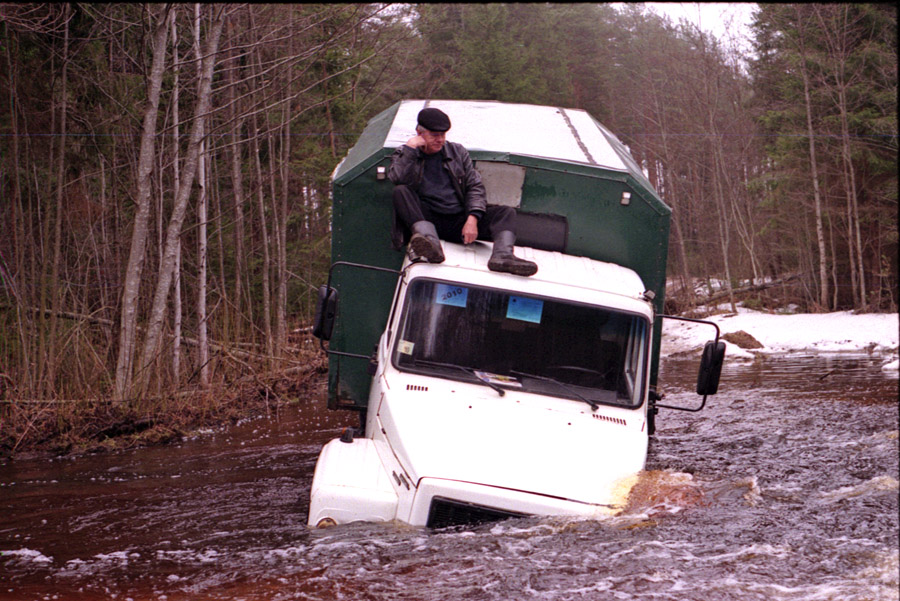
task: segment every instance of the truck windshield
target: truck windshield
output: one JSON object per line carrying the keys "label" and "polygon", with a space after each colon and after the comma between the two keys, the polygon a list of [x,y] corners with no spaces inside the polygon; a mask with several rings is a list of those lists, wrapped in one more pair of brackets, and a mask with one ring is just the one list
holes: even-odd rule
{"label": "truck windshield", "polygon": [[648,343],[648,322],[643,316],[581,303],[516,294],[508,291],[416,278],[408,287],[404,312],[393,352],[393,362],[397,369],[467,381],[477,378],[493,386],[585,401],[594,406],[598,403],[634,407],[641,403]]}

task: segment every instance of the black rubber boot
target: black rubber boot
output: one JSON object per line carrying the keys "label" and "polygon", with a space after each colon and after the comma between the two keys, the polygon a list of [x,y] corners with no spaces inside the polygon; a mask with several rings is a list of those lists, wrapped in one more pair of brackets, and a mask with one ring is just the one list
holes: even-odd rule
{"label": "black rubber boot", "polygon": [[417,262],[424,259],[431,263],[442,263],[445,259],[440,242],[435,227],[431,222],[422,220],[411,225],[412,234],[408,246],[408,254],[412,262]]}
{"label": "black rubber boot", "polygon": [[533,262],[518,258],[513,253],[513,248],[515,240],[515,234],[510,230],[498,232],[493,238],[493,251],[488,263],[488,268],[493,271],[506,272],[523,276],[530,276],[535,274],[538,269],[537,265]]}

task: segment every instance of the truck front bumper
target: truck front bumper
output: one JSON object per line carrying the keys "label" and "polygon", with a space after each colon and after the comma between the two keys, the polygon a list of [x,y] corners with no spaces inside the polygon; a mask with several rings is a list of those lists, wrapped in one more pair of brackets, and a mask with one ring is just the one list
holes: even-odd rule
{"label": "truck front bumper", "polygon": [[318,460],[311,489],[308,525],[318,527],[361,521],[400,521],[411,525],[438,528],[460,524],[469,524],[530,515],[576,516],[586,518],[599,518],[614,515],[623,509],[636,476],[624,479],[614,486],[609,504],[596,504],[531,492],[449,479],[425,477],[414,483],[406,475],[385,443],[369,439],[357,439],[347,444],[337,439],[325,444]]}
{"label": "truck front bumper", "polygon": [[311,488],[308,525],[320,527],[357,521],[390,521],[396,518],[398,498],[387,472],[378,453],[377,445],[381,443],[368,439],[357,439],[350,443],[345,443],[336,438],[324,446],[318,459]]}
{"label": "truck front bumper", "polygon": [[414,525],[433,527],[441,527],[466,523],[475,523],[520,516],[541,515],[578,516],[588,518],[606,517],[618,513],[624,506],[624,498],[622,505],[596,505],[562,498],[527,492],[464,482],[424,477],[419,483],[408,519],[402,520]]}

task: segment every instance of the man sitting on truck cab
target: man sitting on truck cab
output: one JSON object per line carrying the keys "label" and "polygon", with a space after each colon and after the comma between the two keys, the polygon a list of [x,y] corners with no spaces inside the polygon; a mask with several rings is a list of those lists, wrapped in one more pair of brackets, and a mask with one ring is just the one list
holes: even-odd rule
{"label": "man sitting on truck cab", "polygon": [[461,144],[446,141],[446,133],[451,127],[450,119],[443,111],[429,106],[418,113],[416,134],[393,153],[388,175],[395,186],[393,193],[394,221],[392,236],[393,247],[399,250],[408,238],[408,253],[412,261],[444,262],[444,257],[439,238],[468,245],[478,239],[493,240],[493,250],[487,266],[492,270],[530,277],[537,272],[537,264],[514,256],[516,211],[512,207],[487,205],[485,187],[466,150]]}

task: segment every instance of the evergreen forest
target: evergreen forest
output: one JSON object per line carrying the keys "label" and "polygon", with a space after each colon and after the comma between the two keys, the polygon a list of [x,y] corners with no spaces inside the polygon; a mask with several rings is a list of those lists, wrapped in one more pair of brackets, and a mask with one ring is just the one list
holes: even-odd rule
{"label": "evergreen forest", "polygon": [[760,4],[751,31],[752,51],[656,14],[639,4],[272,4],[0,3],[0,401],[7,418],[17,411],[29,416],[3,445],[18,445],[41,420],[63,420],[57,410],[24,413],[26,404],[104,399],[132,406],[241,386],[268,400],[281,394],[265,374],[300,375],[319,350],[307,337],[318,286],[325,281],[330,258],[329,177],[370,118],[403,98],[495,100],[585,109],[625,142],[673,213],[669,253],[670,305],[677,312],[701,305],[700,293],[765,308],[792,305],[798,312],[898,311],[897,142],[897,13],[894,4],[838,3]]}

